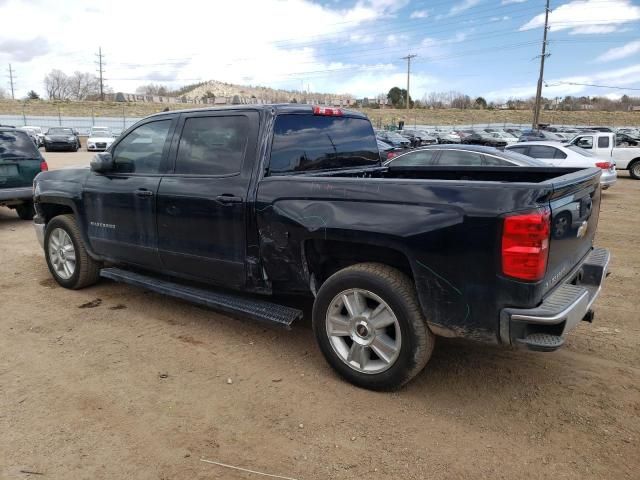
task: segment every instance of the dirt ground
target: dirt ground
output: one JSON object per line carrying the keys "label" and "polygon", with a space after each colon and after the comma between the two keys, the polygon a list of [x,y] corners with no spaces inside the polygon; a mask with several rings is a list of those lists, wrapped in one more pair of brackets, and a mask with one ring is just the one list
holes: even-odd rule
{"label": "dirt ground", "polygon": [[[321,479],[525,478],[602,479],[640,478],[640,309],[635,305],[640,277],[640,184],[621,172],[618,184],[604,195],[596,244],[612,249],[612,272],[596,305],[595,323],[579,325],[560,352],[549,354],[508,351],[460,341],[440,340],[426,370],[404,389],[395,393],[374,393],[356,388],[340,380],[325,363],[315,345],[308,319],[287,331],[229,317],[137,288],[105,281],[84,291],[66,291],[53,282],[29,222],[20,221],[12,210],[0,209],[0,408],[0,479],[243,479],[260,477],[201,462],[202,458],[302,480]],[[46,154],[51,168],[88,162],[89,154]]]}

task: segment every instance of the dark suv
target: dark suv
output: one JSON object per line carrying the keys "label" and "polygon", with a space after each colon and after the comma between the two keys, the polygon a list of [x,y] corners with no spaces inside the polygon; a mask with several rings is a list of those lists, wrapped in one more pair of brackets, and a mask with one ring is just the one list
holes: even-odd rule
{"label": "dark suv", "polygon": [[27,132],[11,128],[0,127],[0,206],[5,206],[16,210],[21,219],[32,220],[34,213],[32,195],[32,184],[36,175],[42,171],[49,168]]}

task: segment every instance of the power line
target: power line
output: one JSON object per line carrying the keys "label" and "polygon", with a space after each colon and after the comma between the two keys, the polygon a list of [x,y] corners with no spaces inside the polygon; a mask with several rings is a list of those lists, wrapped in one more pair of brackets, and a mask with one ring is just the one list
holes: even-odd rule
{"label": "power line", "polygon": [[543,34],[542,51],[540,58],[540,68],[539,77],[537,85],[534,114],[532,128],[537,129],[538,127],[540,111],[542,90],[545,60],[548,55],[546,52],[547,42],[547,35],[549,27],[548,21],[550,10],[550,4],[549,0],[546,0],[544,32]]}
{"label": "power line", "polygon": [[407,80],[406,99],[405,97],[406,105],[406,110],[410,109],[410,93],[409,95],[410,87],[410,69],[411,59],[417,57],[417,55],[415,54],[408,54],[407,56],[400,58],[407,61]]}
{"label": "power line", "polygon": [[100,97],[101,101],[104,101],[104,77],[103,79],[104,68],[103,59],[104,55],[102,54],[101,47],[99,47],[99,50],[97,55],[98,59],[97,63],[99,67],[98,73],[99,71],[99,81]]}
{"label": "power line", "polygon": [[15,100],[14,89],[14,73],[12,69],[12,65],[10,64],[9,63],[8,73],[9,71],[9,76],[8,76],[10,83],[10,85],[12,100]]}
{"label": "power line", "polygon": [[603,88],[612,89],[625,90],[640,91],[640,88],[615,86],[594,84],[586,83],[570,82],[559,81],[553,84],[549,84],[545,83],[545,86],[550,87],[564,85],[582,86],[586,86],[598,88]]}

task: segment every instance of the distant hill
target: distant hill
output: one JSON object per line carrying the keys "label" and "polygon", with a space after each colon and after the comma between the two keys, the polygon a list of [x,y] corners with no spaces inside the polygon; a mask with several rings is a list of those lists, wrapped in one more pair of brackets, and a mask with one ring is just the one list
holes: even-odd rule
{"label": "distant hill", "polygon": [[[317,92],[309,92],[298,90],[273,89],[268,87],[239,85],[212,80],[205,82],[185,87],[174,93],[178,96],[197,102],[212,98],[223,98],[227,99],[237,97],[241,99],[256,99],[258,103],[287,103],[291,102],[332,104],[341,101],[346,104],[354,100],[354,96],[349,94],[332,94]],[[247,100],[241,101],[243,103],[254,103]]]}

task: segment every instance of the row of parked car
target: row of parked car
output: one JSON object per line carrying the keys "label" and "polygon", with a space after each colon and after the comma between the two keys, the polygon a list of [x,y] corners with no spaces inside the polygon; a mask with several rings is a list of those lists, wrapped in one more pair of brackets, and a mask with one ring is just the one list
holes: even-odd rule
{"label": "row of parked car", "polygon": [[[18,129],[26,132],[38,148],[44,147],[46,152],[55,151],[77,151],[81,148],[80,134],[76,129],[69,127],[51,127],[44,133],[41,127],[33,126],[25,126]],[[107,149],[115,139],[115,137],[108,127],[100,127],[94,126],[90,130],[87,140],[87,151],[103,151]]]}
{"label": "row of parked car", "polygon": [[558,127],[548,127],[535,130],[524,130],[512,127],[506,127],[502,129],[495,128],[473,129],[441,129],[429,130],[416,128],[412,129],[404,129],[393,131],[377,130],[376,135],[378,139],[396,150],[436,144],[475,144],[503,148],[511,144],[528,141],[546,141],[569,142],[578,135],[592,132],[615,133],[615,142],[617,147],[633,147],[640,146],[640,133],[639,129],[625,128],[614,131],[609,127],[590,127],[580,128]]}
{"label": "row of parked car", "polygon": [[[395,131],[376,131],[379,147],[383,160],[390,160],[398,156],[409,158],[422,158],[425,154],[406,155],[409,149],[421,147],[448,144],[459,145],[475,145],[502,150],[508,149],[555,166],[594,166],[603,169],[602,182],[603,189],[609,188],[617,180],[616,168],[628,170],[632,178],[640,180],[640,131],[629,128],[614,131],[608,127],[594,127],[577,129],[548,127],[540,130],[522,130],[514,128],[498,129],[488,128],[484,129],[438,130],[434,132],[422,129],[406,129]],[[480,160],[473,149],[458,148],[449,151],[445,157],[452,155],[453,150],[459,152],[461,165],[478,165]],[[497,151],[492,155],[500,155]]]}

